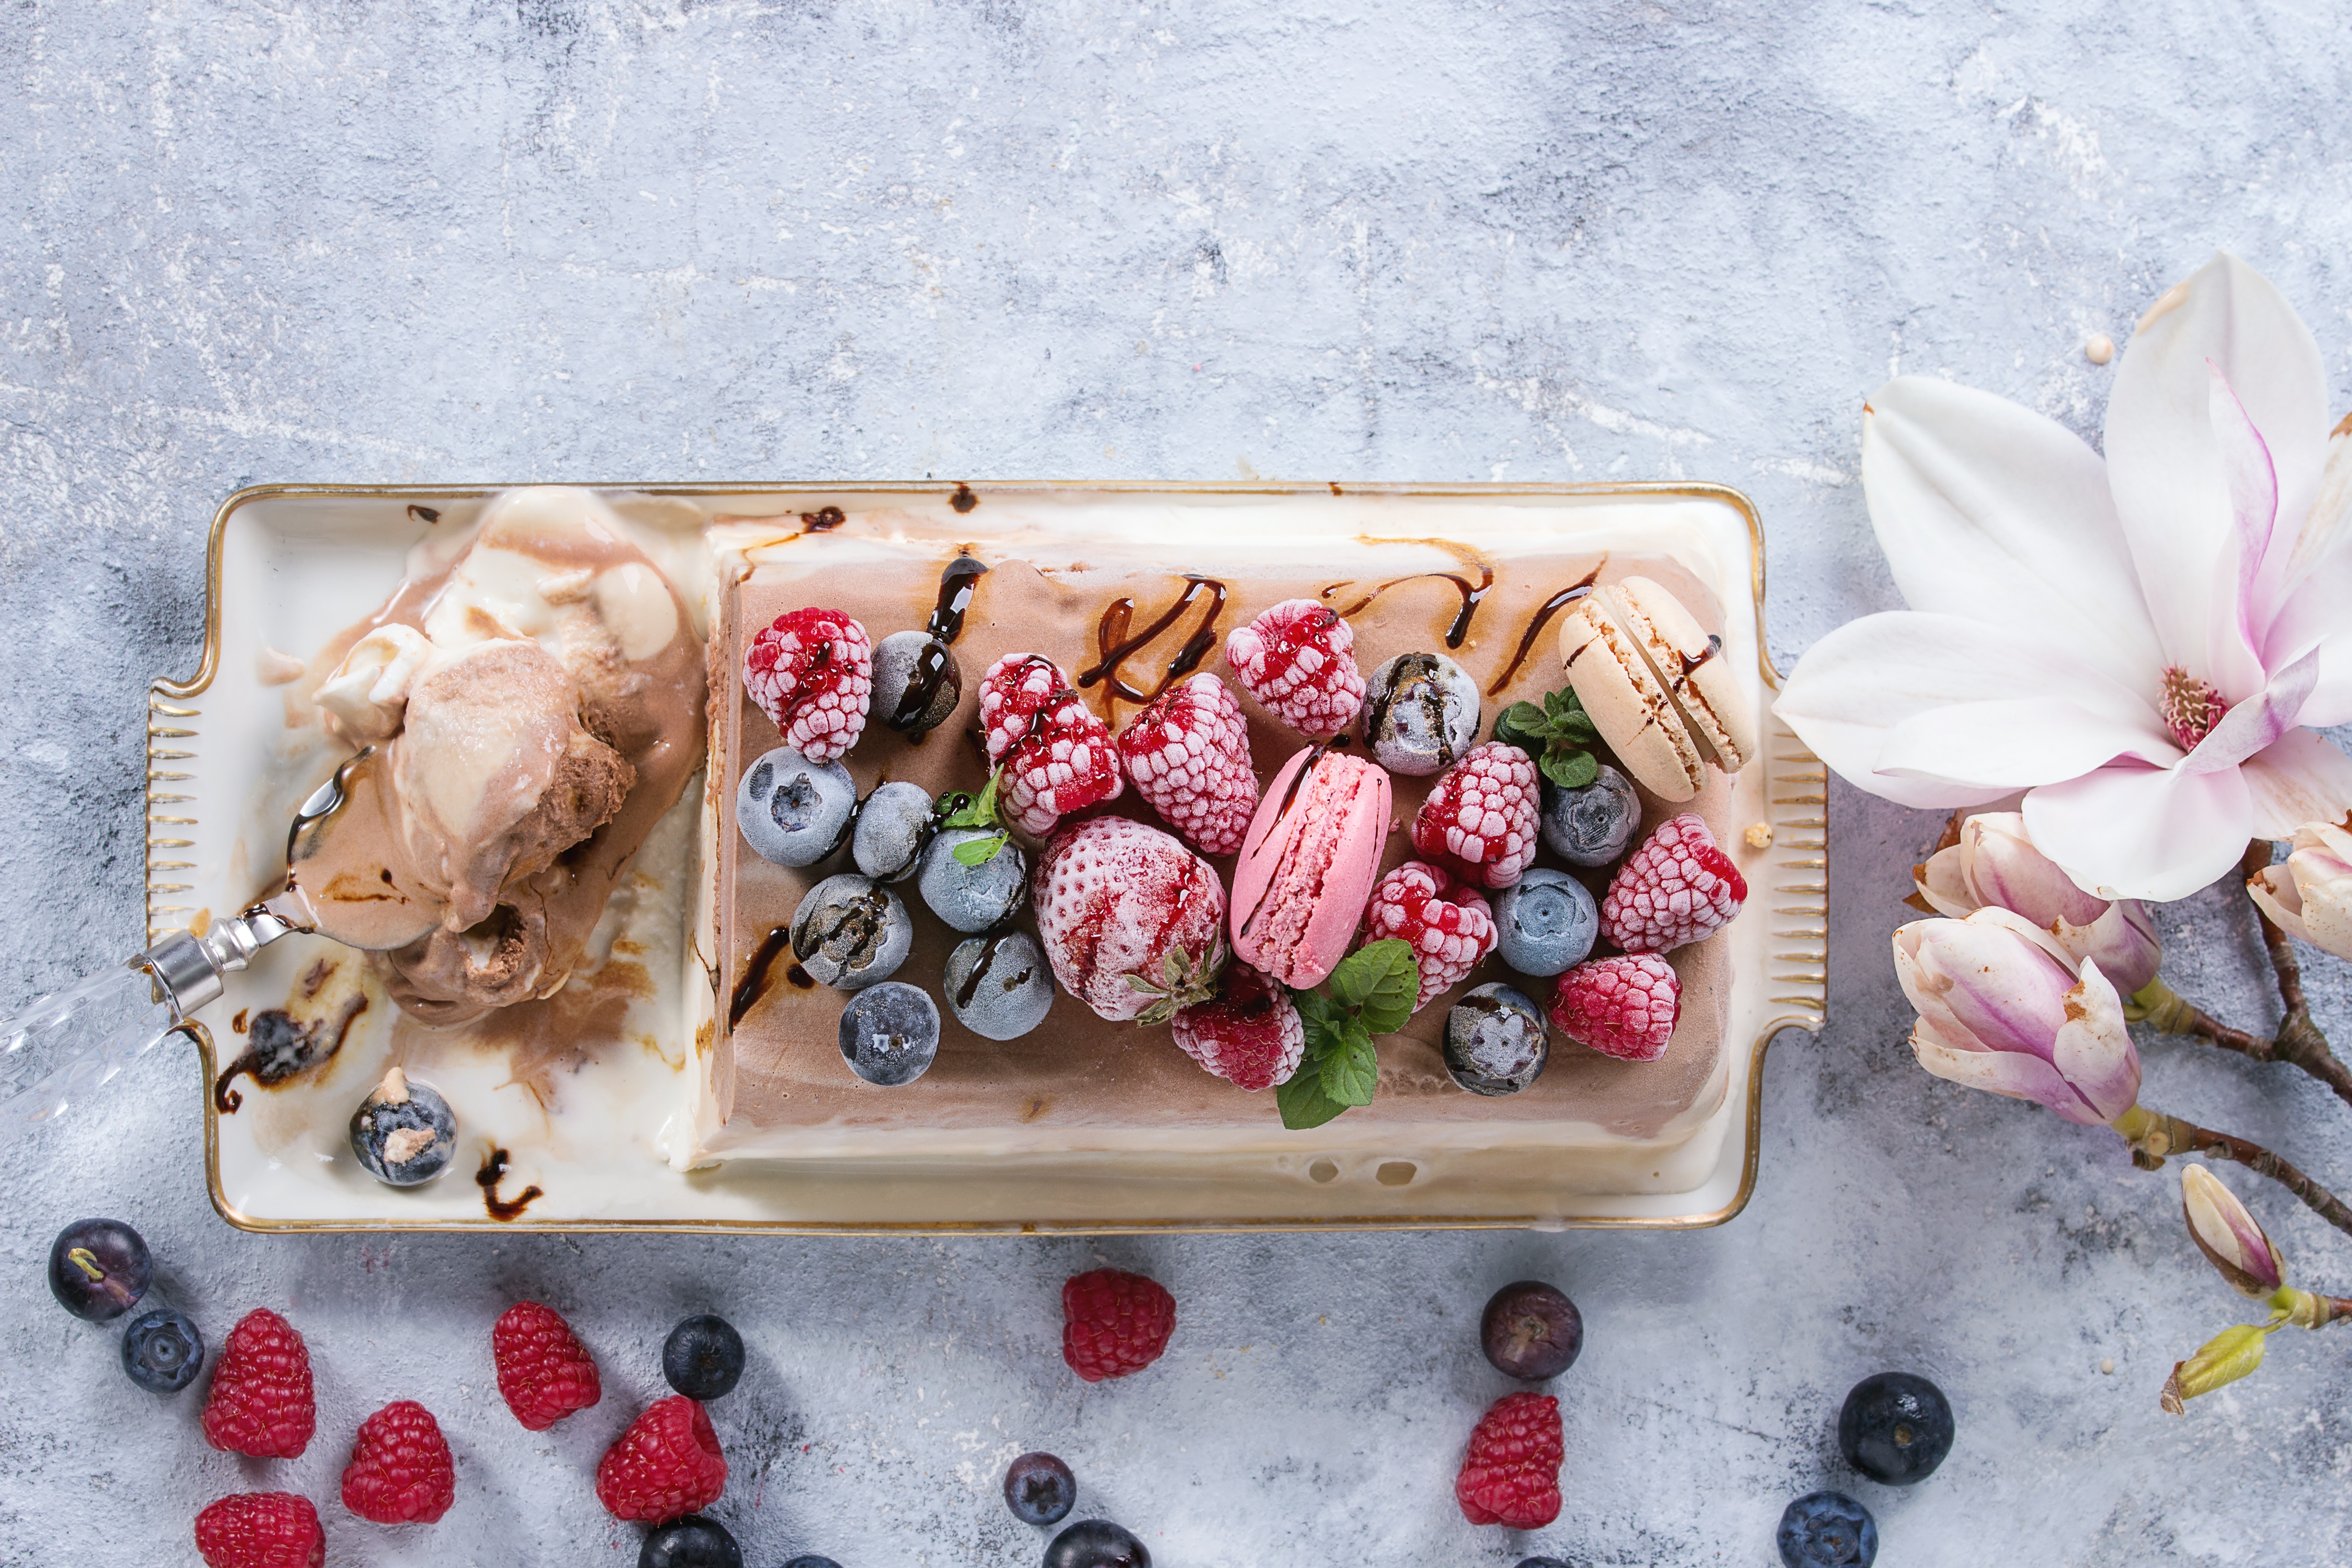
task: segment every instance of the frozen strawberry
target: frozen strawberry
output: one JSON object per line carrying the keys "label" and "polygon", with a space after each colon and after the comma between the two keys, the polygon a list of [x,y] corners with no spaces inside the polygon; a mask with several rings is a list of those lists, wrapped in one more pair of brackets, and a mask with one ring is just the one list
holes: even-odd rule
{"label": "frozen strawberry", "polygon": [[1461,982],[1496,945],[1499,935],[1489,904],[1475,889],[1454,882],[1443,868],[1408,860],[1386,874],[1375,887],[1363,921],[1368,941],[1399,938],[1411,943],[1419,966],[1420,984],[1414,1011]]}
{"label": "frozen strawberry", "polygon": [[1594,961],[1575,966],[1559,976],[1550,1011],[1551,1022],[1566,1036],[1608,1056],[1633,1061],[1654,1061],[1664,1052],[1679,1016],[1680,986],[1678,976],[1663,957],[1644,952]]}
{"label": "frozen strawberry", "polygon": [[1455,1483],[1455,1496],[1465,1519],[1473,1525],[1501,1524],[1513,1530],[1528,1531],[1549,1525],[1558,1518],[1562,1503],[1558,1477],[1564,1458],[1564,1434],[1556,1396],[1517,1393],[1504,1396],[1489,1408],[1475,1429]]}
{"label": "frozen strawberry", "polygon": [[1231,854],[1240,847],[1260,793],[1252,765],[1245,717],[1233,691],[1213,674],[1198,673],[1171,687],[1118,734],[1118,746],[1128,774],[1140,795],[1193,847],[1210,856]]}
{"label": "frozen strawberry", "polygon": [[1601,931],[1604,940],[1628,952],[1664,952],[1703,940],[1736,916],[1748,893],[1745,879],[1727,854],[1716,845],[1702,817],[1686,812],[1664,823],[1622,864],[1600,905]]}
{"label": "frozen strawberry", "polygon": [[753,637],[745,654],[743,677],[746,690],[776,725],[785,744],[816,763],[837,760],[856,743],[867,717],[872,682],[872,648],[863,625],[840,611],[812,606],[786,612]]}
{"label": "frozen strawberry", "polygon": [[1271,606],[1252,622],[1229,633],[1224,655],[1241,685],[1256,701],[1298,732],[1318,740],[1348,729],[1362,709],[1367,684],[1352,653],[1353,629],[1335,610],[1312,599],[1293,599]]}
{"label": "frozen strawberry", "polygon": [[989,762],[1003,768],[1000,808],[1006,820],[1035,837],[1050,833],[1063,815],[1117,797],[1123,788],[1118,749],[1108,729],[1091,712],[1059,667],[1039,655],[1014,653],[998,659],[982,678],[979,689],[979,719]]}
{"label": "frozen strawberry", "polygon": [[1418,853],[1444,866],[1464,881],[1495,890],[1515,885],[1535,857],[1539,842],[1540,787],[1536,765],[1527,752],[1513,745],[1493,741],[1471,749],[1440,777],[1414,818],[1411,837]]}
{"label": "frozen strawberry", "polygon": [[1106,1019],[1158,1023],[1212,995],[1223,961],[1223,889],[1213,869],[1172,836],[1129,818],[1102,816],[1062,831],[1045,847],[1033,875],[1032,892],[1040,938],[1051,966],[1064,988]]}
{"label": "frozen strawberry", "polygon": [[1304,1022],[1286,990],[1257,970],[1237,959],[1228,963],[1214,997],[1175,1012],[1171,1025],[1176,1044],[1201,1067],[1246,1090],[1255,1091],[1288,1081],[1304,1056]]}

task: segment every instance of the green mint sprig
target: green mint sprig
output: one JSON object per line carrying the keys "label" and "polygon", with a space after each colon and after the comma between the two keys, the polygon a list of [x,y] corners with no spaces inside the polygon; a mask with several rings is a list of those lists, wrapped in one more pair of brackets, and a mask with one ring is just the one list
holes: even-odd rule
{"label": "green mint sprig", "polygon": [[1401,1030],[1412,1015],[1419,989],[1418,963],[1410,943],[1401,939],[1386,939],[1370,943],[1345,958],[1328,976],[1324,991],[1293,991],[1291,994],[1306,1026],[1306,1048],[1297,1070],[1276,1092],[1284,1127],[1301,1131],[1327,1123],[1351,1107],[1370,1104],[1374,1097],[1378,1066],[1373,1037]]}
{"label": "green mint sprig", "polygon": [[998,817],[997,805],[1002,768],[992,772],[981,793],[975,797],[965,792],[956,792],[943,798],[941,804],[949,809],[941,826],[950,827],[995,829],[992,837],[968,840],[955,846],[951,852],[958,863],[973,868],[992,860],[1010,840]]}
{"label": "green mint sprig", "polygon": [[1535,760],[1545,779],[1562,789],[1578,789],[1592,784],[1598,773],[1599,760],[1587,749],[1598,742],[1598,732],[1572,689],[1547,693],[1540,705],[1528,700],[1512,704],[1496,718],[1495,739],[1522,749]]}

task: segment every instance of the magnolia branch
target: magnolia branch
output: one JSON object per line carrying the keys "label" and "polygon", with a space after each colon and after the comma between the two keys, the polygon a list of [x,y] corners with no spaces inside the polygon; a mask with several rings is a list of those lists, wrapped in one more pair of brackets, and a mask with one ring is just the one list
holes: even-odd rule
{"label": "magnolia branch", "polygon": [[2168,1114],[2135,1107],[2112,1124],[2133,1150],[2135,1163],[2148,1170],[2159,1167],[2166,1156],[2198,1152],[2211,1160],[2229,1160],[2278,1183],[2336,1228],[2352,1235],[2352,1208],[2279,1154],[2250,1141],[2202,1127]]}

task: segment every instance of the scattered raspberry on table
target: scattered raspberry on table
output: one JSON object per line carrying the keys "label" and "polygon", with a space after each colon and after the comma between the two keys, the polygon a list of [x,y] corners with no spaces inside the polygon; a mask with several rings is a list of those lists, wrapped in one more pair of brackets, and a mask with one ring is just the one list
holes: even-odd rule
{"label": "scattered raspberry on table", "polygon": [[1062,1289],[1066,1321],[1063,1346],[1064,1360],[1085,1382],[1095,1383],[1129,1375],[1154,1363],[1164,1352],[1175,1324],[1175,1304],[1171,1293],[1147,1277],[1113,1269],[1099,1269],[1069,1279]]}
{"label": "scattered raspberry on table", "polygon": [[306,1497],[281,1492],[236,1494],[216,1500],[199,1513],[194,1521],[195,1547],[207,1568],[323,1568],[324,1535],[315,1508]]}
{"label": "scattered raspberry on table", "polygon": [[597,1466],[594,1487],[599,1500],[617,1519],[663,1524],[696,1512],[716,1501],[723,1491],[729,1468],[703,1406],[684,1395],[672,1395],[654,1404],[610,1447]]}
{"label": "scattered raspberry on table", "polygon": [[316,1414],[309,1357],[303,1339],[282,1317],[268,1309],[257,1309],[241,1319],[227,1336],[218,1358],[200,1426],[212,1447],[261,1458],[299,1457],[315,1430]]}
{"label": "scattered raspberry on table", "polygon": [[561,1315],[540,1302],[518,1302],[499,1318],[493,1329],[493,1352],[499,1393],[519,1421],[527,1430],[542,1431],[574,1411],[595,1405],[601,1397],[600,1377],[593,1359]]}
{"label": "scattered raspberry on table", "polygon": [[434,1416],[421,1404],[403,1400],[386,1405],[362,1422],[354,1439],[352,1456],[341,1477],[341,1492],[345,1506],[361,1517],[381,1524],[429,1523],[439,1521],[454,1502],[454,1470],[450,1449]]}
{"label": "scattered raspberry on table", "polygon": [[1517,1392],[1496,1402],[1480,1420],[1472,1436],[1455,1485],[1455,1497],[1466,1520],[1475,1526],[1499,1523],[1515,1530],[1535,1530],[1553,1523],[1562,1508],[1558,1477],[1564,1457],[1563,1431],[1556,1396]]}

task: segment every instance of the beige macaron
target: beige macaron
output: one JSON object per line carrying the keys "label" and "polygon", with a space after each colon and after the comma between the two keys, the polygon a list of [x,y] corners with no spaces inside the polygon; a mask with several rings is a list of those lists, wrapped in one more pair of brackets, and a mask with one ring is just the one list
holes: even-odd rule
{"label": "beige macaron", "polygon": [[1671,804],[1693,798],[1704,781],[1706,763],[1735,773],[1757,752],[1754,714],[1729,661],[1718,657],[1722,647],[1671,593],[1649,578],[1633,577],[1589,593],[1562,625],[1559,649],[1571,686],[1602,739],[1640,784]]}

